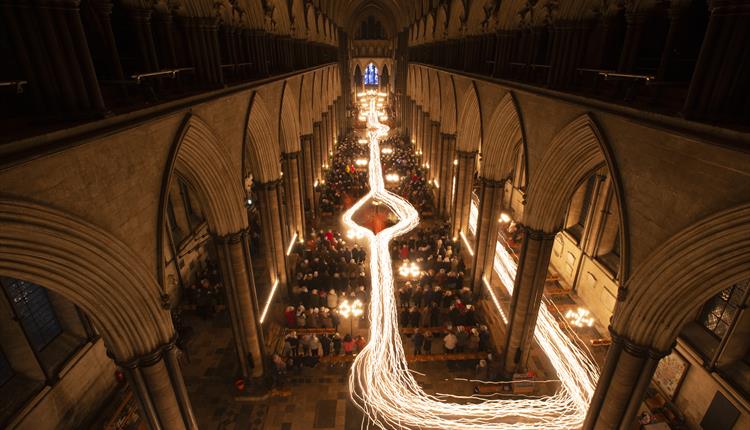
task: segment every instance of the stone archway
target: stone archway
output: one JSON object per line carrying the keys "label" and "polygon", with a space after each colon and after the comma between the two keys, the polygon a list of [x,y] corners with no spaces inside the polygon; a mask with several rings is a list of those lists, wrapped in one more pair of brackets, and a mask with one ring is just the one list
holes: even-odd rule
{"label": "stone archway", "polygon": [[0,198],[0,274],[32,282],[59,293],[83,309],[92,319],[102,334],[108,349],[118,364],[125,369],[130,385],[139,401],[144,418],[153,428],[182,430],[196,427],[195,421],[182,377],[174,345],[175,335],[168,307],[157,282],[140,259],[126,245],[104,230],[69,214],[36,203],[8,198]]}

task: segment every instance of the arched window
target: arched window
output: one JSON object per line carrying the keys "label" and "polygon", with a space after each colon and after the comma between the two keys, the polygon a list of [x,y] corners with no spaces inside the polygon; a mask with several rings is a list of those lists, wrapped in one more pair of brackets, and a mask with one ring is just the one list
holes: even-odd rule
{"label": "arched window", "polygon": [[364,85],[378,85],[379,81],[378,70],[374,63],[369,63],[365,69],[364,80]]}

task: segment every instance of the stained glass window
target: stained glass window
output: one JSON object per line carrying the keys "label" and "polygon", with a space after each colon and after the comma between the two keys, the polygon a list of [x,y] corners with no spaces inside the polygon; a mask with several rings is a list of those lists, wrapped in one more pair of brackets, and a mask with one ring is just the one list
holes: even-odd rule
{"label": "stained glass window", "polygon": [[8,278],[2,278],[2,283],[6,290],[11,303],[32,347],[35,351],[39,352],[61,333],[62,329],[56,316],[45,289],[29,282]]}
{"label": "stained glass window", "polygon": [[379,79],[377,67],[372,62],[366,66],[364,77],[364,85],[379,85]]}
{"label": "stained glass window", "polygon": [[715,336],[720,339],[726,334],[730,325],[742,303],[742,299],[750,281],[735,284],[735,285],[722,291],[707,302],[702,309],[698,321]]}

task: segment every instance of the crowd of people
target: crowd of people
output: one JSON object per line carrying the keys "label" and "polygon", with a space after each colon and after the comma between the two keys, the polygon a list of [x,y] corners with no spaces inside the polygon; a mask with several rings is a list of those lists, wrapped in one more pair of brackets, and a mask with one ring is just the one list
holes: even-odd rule
{"label": "crowd of people", "polygon": [[318,185],[321,194],[320,201],[320,210],[324,213],[331,213],[336,209],[349,206],[367,192],[367,173],[366,166],[357,166],[356,159],[368,159],[368,146],[359,143],[351,136],[340,141],[336,148],[336,154],[326,173],[325,182]]}
{"label": "crowd of people", "polygon": [[344,300],[351,302],[358,300],[363,304],[367,302],[370,283],[365,264],[367,252],[356,243],[349,247],[339,231],[311,231],[305,242],[295,245],[289,257],[289,264],[293,268],[292,291],[289,304],[284,312],[287,328],[338,328],[340,320],[337,309]]}
{"label": "crowd of people", "polygon": [[394,173],[398,175],[398,182],[391,186],[395,192],[409,201],[421,214],[432,207],[432,195],[430,186],[426,178],[426,171],[420,164],[414,152],[413,146],[407,139],[397,136],[383,140],[380,148],[386,148],[387,153],[383,154],[381,158],[385,174]]}

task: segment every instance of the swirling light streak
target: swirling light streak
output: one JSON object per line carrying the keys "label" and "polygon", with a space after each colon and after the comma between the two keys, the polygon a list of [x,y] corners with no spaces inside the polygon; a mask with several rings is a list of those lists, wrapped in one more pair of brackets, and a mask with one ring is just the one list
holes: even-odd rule
{"label": "swirling light streak", "polygon": [[[595,366],[565,335],[549,312],[543,306],[535,334],[537,341],[550,358],[562,382],[562,387],[554,395],[533,399],[485,399],[477,396],[431,395],[424,392],[409,369],[398,328],[392,265],[389,250],[390,240],[416,227],[419,221],[418,212],[407,201],[385,189],[380,159],[379,139],[387,135],[388,127],[379,123],[375,99],[371,97],[366,115],[370,150],[369,179],[370,191],[343,214],[343,222],[368,240],[370,246],[372,286],[369,317],[370,321],[370,341],[354,361],[349,378],[350,397],[363,411],[372,423],[381,428],[460,429],[470,430],[523,429],[567,429],[581,427],[598,374]],[[398,223],[376,234],[353,221],[353,215],[371,199],[386,205],[398,216]],[[515,261],[495,256],[495,271],[501,268],[506,274],[503,284],[512,290],[512,281],[515,277]],[[488,288],[495,305],[501,310],[499,301],[492,290]]]}

